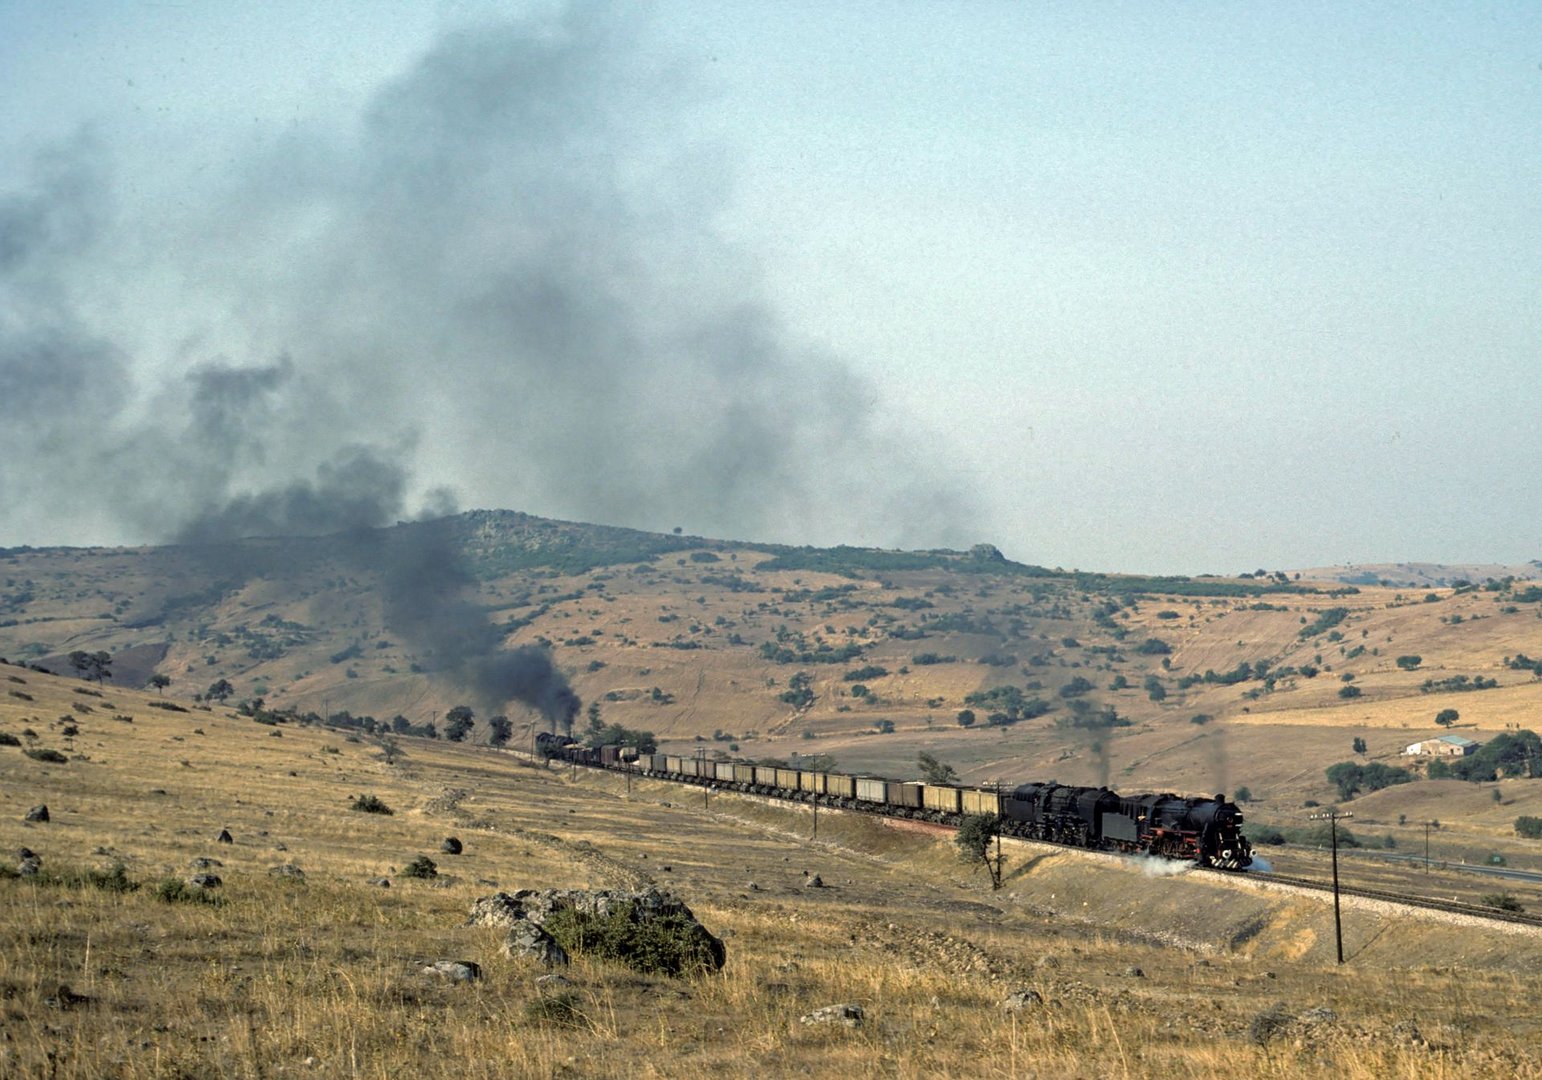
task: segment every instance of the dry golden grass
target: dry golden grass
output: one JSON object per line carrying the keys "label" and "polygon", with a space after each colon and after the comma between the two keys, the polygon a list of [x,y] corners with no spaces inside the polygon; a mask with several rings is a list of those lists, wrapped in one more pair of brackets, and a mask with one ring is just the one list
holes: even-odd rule
{"label": "dry golden grass", "polygon": [[[74,748],[67,765],[47,765],[0,746],[0,852],[7,867],[22,844],[41,854],[52,880],[0,879],[0,1074],[8,1077],[547,1076],[651,1077],[768,1075],[939,1077],[1193,1076],[1542,1077],[1532,1003],[1542,989],[1535,937],[1461,930],[1418,918],[1346,911],[1352,965],[1331,965],[1328,909],[1319,900],[1192,876],[1151,881],[1126,864],[1012,844],[1006,889],[994,894],[954,859],[946,839],[853,815],[821,814],[816,842],[809,812],[666,785],[528,766],[511,755],[405,740],[406,757],[388,767],[375,745],[317,729],[263,727],[225,710],[179,714],[148,707],[149,696],[109,688],[97,699],[74,681],[16,671],[33,701],[0,701],[0,731],[38,733],[29,745]],[[537,985],[538,970],[500,955],[495,931],[463,926],[470,901],[499,887],[634,886],[649,882],[676,890],[728,944],[729,965],[717,975],[672,981],[578,958],[563,989]],[[187,877],[194,857],[220,858],[220,906],[159,901],[153,887],[164,876]],[[844,1000],[862,1004],[868,1020],[857,1029],[803,1026],[800,1015]],[[418,972],[441,957],[481,963],[483,981],[460,987]],[[118,861],[142,889],[120,894],[69,879]],[[438,861],[441,879],[420,883],[394,873],[419,853]],[[1035,989],[1044,1004],[1011,1014],[1000,1007],[1010,989]],[[386,817],[346,809],[356,794],[373,793],[397,811]],[[53,821],[29,826],[19,819],[36,802],[48,803]],[[1278,1003],[1297,1019],[1274,1028],[1257,1018]],[[306,871],[301,882],[269,875],[268,868],[293,861]],[[437,853],[447,834],[466,842],[461,857]],[[819,872],[831,888],[804,889],[803,871]],[[68,715],[81,732],[66,740],[58,717]],[[1311,1007],[1336,1014],[1301,1022]],[[236,843],[213,842],[228,827]]]}

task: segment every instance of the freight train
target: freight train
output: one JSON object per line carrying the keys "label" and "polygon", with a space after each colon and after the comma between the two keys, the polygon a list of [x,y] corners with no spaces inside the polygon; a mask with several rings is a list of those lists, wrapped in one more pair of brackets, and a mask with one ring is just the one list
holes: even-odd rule
{"label": "freight train", "polygon": [[1009,790],[898,780],[701,757],[640,753],[633,747],[609,745],[589,748],[565,736],[542,733],[536,739],[537,754],[581,765],[845,809],[957,825],[966,814],[998,817],[1004,834],[1088,849],[1160,856],[1228,870],[1240,870],[1252,864],[1251,847],[1241,830],[1244,818],[1238,806],[1219,794],[1210,799],[1163,794],[1121,795],[1104,787],[1075,787],[1053,783],[1024,783]]}

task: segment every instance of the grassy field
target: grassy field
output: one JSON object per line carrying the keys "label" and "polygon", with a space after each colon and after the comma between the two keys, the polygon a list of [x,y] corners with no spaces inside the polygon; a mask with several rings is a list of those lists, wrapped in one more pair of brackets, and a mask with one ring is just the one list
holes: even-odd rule
{"label": "grassy field", "polygon": [[[1349,905],[1344,922],[1351,963],[1332,964],[1331,911],[1322,901],[1242,879],[1150,876],[1137,864],[1012,843],[1002,892],[956,860],[946,835],[822,812],[816,841],[809,811],[601,774],[537,768],[512,754],[406,739],[392,765],[376,742],[294,725],[264,726],[224,709],[169,712],[144,694],[0,667],[30,699],[0,698],[0,728],[23,744],[0,748],[0,1075],[21,1077],[528,1076],[844,1075],[849,1076],[1538,1076],[1539,936]],[[536,982],[545,971],[500,955],[497,932],[464,925],[470,902],[499,888],[651,885],[675,890],[728,946],[728,965],[716,975],[670,980],[579,957],[558,988]],[[177,898],[197,859],[219,859],[213,903]],[[799,1017],[842,1001],[866,1010],[860,1027],[803,1025]],[[473,959],[483,980],[462,986],[420,973],[436,959]],[[22,846],[42,857],[42,874],[24,879],[10,871]],[[438,863],[438,878],[416,881],[400,873],[418,855]],[[348,809],[358,794],[373,794],[396,812],[382,816]],[[1012,990],[1033,990],[1041,1000],[1013,1013],[1001,1006]],[[463,855],[441,854],[439,843],[452,834],[464,843]],[[21,820],[39,802],[49,805],[49,823]],[[56,748],[62,765],[25,754]]]}

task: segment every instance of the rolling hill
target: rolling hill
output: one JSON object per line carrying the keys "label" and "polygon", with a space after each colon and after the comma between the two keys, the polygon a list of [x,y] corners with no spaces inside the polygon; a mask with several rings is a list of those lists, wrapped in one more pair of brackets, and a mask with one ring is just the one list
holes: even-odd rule
{"label": "rolling hill", "polygon": [[186,701],[225,679],[235,702],[262,700],[267,708],[441,727],[447,710],[467,703],[479,717],[473,740],[488,738],[487,717],[509,715],[516,745],[564,716],[530,693],[524,703],[481,676],[483,661],[529,645],[548,651],[585,708],[575,717],[655,731],[666,746],[696,746],[748,758],[823,755],[845,769],[907,774],[921,749],[951,762],[971,782],[1045,779],[1184,791],[1252,790],[1263,816],[1295,814],[1302,802],[1332,795],[1322,771],[1337,760],[1397,762],[1403,745],[1437,733],[1436,713],[1457,709],[1456,731],[1480,740],[1511,728],[1535,726],[1542,699],[1542,586],[1514,576],[1412,588],[1260,572],[1240,577],[1159,578],[1066,571],[1011,562],[988,544],[964,552],[793,548],[553,521],[507,511],[474,511],[445,519],[322,538],[249,540],[225,545],[0,550],[0,657],[68,673],[71,651],[109,652],[114,682],[140,687],[155,674],[171,680],[164,693]]}

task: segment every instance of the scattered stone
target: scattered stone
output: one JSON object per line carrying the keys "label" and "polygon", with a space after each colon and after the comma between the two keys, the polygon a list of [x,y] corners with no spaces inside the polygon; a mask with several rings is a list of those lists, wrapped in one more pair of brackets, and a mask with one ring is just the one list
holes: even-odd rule
{"label": "scattered stone", "polygon": [[190,861],[190,868],[194,870],[205,870],[223,867],[223,863],[219,860],[211,857],[196,857]]}
{"label": "scattered stone", "polygon": [[281,842],[277,842],[274,846],[274,850],[280,852],[287,852],[287,845]]}
{"label": "scattered stone", "polygon": [[1391,1030],[1394,1037],[1405,1043],[1417,1046],[1427,1045],[1427,1041],[1415,1021],[1411,1019],[1395,1022]]}
{"label": "scattered stone", "polygon": [[1045,969],[1058,969],[1061,965],[1059,959],[1053,955],[1046,954],[1039,957],[1034,966]]}
{"label": "scattered stone", "polygon": [[46,804],[40,804],[29,809],[24,816],[24,822],[45,823],[50,821],[50,815]]}
{"label": "scattered stone", "polygon": [[750,881],[747,887],[749,891],[754,892],[762,891],[760,887],[755,881]]}
{"label": "scattered stone", "polygon": [[844,1003],[827,1006],[800,1017],[800,1024],[809,1025],[839,1023],[852,1028],[860,1027],[864,1021],[865,1015],[863,1008],[857,1003]]}
{"label": "scattered stone", "polygon": [[440,852],[452,855],[460,855],[464,849],[462,843],[457,837],[446,837],[440,845]]}
{"label": "scattered stone", "polygon": [[189,884],[204,889],[212,889],[221,887],[223,883],[220,877],[212,873],[199,873],[192,876],[189,880]]}
{"label": "scattered stone", "polygon": [[219,843],[233,844],[233,838],[228,829],[222,828],[215,840]]}
{"label": "scattered stone", "polygon": [[548,933],[540,925],[525,919],[509,933],[501,948],[503,955],[513,958],[528,958],[536,960],[549,967],[565,966],[570,962],[566,950]]}
{"label": "scattered stone", "polygon": [[95,856],[111,856],[112,852],[109,848],[102,846],[97,846],[92,853]]}
{"label": "scattered stone", "polygon": [[480,980],[482,976],[480,966],[471,961],[459,960],[440,960],[421,969],[423,974],[440,976],[458,983],[468,983]]}
{"label": "scattered stone", "polygon": [[287,877],[298,880],[303,880],[305,876],[304,870],[294,863],[287,863],[270,867],[268,873],[273,876]]}
{"label": "scattered stone", "polygon": [[44,1003],[47,1007],[61,1009],[68,1009],[76,1006],[90,1003],[91,997],[74,993],[67,984],[60,983],[54,994],[44,998]]}
{"label": "scattered stone", "polygon": [[18,874],[22,876],[36,876],[41,872],[42,858],[34,854],[20,860],[17,869]]}
{"label": "scattered stone", "polygon": [[1276,1003],[1253,1017],[1248,1026],[1248,1038],[1254,1043],[1260,1046],[1267,1046],[1273,1039],[1282,1034],[1289,1028],[1292,1017],[1283,1005]]}
{"label": "scattered stone", "polygon": [[1132,965],[1127,967],[1123,970],[1123,976],[1131,978],[1144,978],[1145,974],[1143,970],[1137,966]]}
{"label": "scattered stone", "polygon": [[1038,992],[1032,989],[1020,989],[1009,994],[1003,1002],[1003,1008],[1010,1012],[1020,1011],[1033,1006],[1043,1005],[1043,998]]}
{"label": "scattered stone", "polygon": [[1205,958],[1201,958],[1194,961],[1194,966],[1203,968],[1211,966],[1211,961]]}
{"label": "scattered stone", "polygon": [[15,856],[20,862],[34,857],[36,853],[24,846],[17,849]]}
{"label": "scattered stone", "polygon": [[372,883],[375,887],[384,888],[389,888],[391,885],[390,878],[382,877],[374,880]]}
{"label": "scattered stone", "polygon": [[560,974],[551,973],[539,976],[535,980],[535,984],[540,987],[548,989],[572,986],[571,980]]}
{"label": "scattered stone", "polygon": [[1298,1018],[1300,1022],[1310,1024],[1335,1022],[1338,1018],[1336,1013],[1333,1009],[1326,1007],[1317,1007],[1303,1011]]}
{"label": "scattered stone", "polygon": [[815,874],[805,882],[805,888],[823,888],[824,884],[820,875]]}

